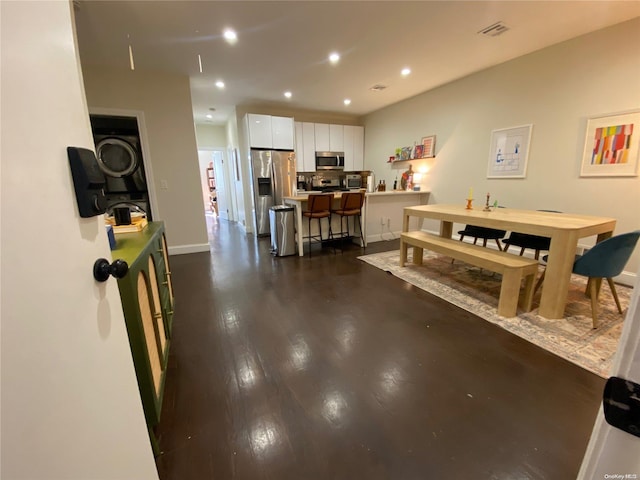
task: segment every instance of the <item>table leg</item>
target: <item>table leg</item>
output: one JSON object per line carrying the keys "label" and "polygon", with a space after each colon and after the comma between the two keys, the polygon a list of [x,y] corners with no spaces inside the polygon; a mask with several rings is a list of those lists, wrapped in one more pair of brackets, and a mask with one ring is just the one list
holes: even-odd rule
{"label": "table leg", "polygon": [[453,222],[443,221],[441,221],[440,230],[440,236],[446,238],[451,238],[452,236],[453,226]]}
{"label": "table leg", "polygon": [[403,214],[403,221],[402,232],[408,232],[409,230],[409,221],[410,217],[408,214],[404,213]]}
{"label": "table leg", "polygon": [[544,317],[550,319],[563,318],[571,275],[577,247],[578,237],[575,232],[566,232],[562,231],[557,233],[552,236],[540,303],[539,308],[539,314]]}

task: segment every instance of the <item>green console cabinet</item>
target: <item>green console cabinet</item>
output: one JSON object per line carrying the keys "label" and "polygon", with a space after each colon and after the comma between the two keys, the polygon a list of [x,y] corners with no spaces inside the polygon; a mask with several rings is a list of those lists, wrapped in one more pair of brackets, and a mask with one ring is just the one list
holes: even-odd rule
{"label": "green console cabinet", "polygon": [[138,383],[145,415],[154,451],[159,452],[153,429],[160,421],[164,385],[172,327],[174,299],[164,226],[163,222],[150,222],[141,232],[116,234],[116,247],[112,252],[112,257],[126,261],[129,267],[128,273],[118,281],[119,289]]}

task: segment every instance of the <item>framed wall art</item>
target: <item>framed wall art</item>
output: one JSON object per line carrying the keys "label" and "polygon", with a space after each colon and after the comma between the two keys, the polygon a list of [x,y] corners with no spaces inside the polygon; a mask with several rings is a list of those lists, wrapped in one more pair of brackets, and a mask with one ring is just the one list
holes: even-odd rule
{"label": "framed wall art", "polygon": [[637,176],[640,129],[640,111],[592,118],[587,120],[584,150],[581,164],[580,177],[594,176]]}
{"label": "framed wall art", "polygon": [[423,150],[421,158],[430,158],[435,157],[435,140],[436,138],[434,134],[433,136],[422,137],[422,142]]}
{"label": "framed wall art", "polygon": [[493,130],[491,136],[489,159],[487,173],[487,178],[526,178],[526,173],[530,143],[532,132],[532,124],[527,125]]}

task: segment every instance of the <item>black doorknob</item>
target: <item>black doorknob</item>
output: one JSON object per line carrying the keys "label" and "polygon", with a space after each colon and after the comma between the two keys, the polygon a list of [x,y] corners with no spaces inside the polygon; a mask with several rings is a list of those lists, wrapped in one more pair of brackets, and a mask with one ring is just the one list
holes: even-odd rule
{"label": "black doorknob", "polygon": [[128,273],[128,265],[124,260],[118,259],[114,261],[110,264],[108,260],[101,257],[100,259],[96,260],[93,267],[93,277],[99,282],[105,282],[109,277],[110,274],[116,278],[122,278]]}

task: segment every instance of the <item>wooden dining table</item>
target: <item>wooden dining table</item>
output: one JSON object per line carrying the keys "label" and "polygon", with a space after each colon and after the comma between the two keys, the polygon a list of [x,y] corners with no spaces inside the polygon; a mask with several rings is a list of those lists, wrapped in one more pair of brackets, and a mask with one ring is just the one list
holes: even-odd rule
{"label": "wooden dining table", "polygon": [[551,238],[544,283],[539,308],[539,315],[550,319],[563,318],[571,275],[579,239],[590,236],[597,235],[596,243],[612,236],[617,221],[612,218],[563,213],[556,213],[533,210],[525,210],[506,208],[491,208],[489,212],[480,208],[466,209],[464,205],[439,204],[405,207],[403,211],[403,233],[409,230],[409,218],[414,217],[421,219],[418,228],[422,230],[422,220],[427,219],[440,220],[440,236],[448,238],[452,236],[454,223],[466,224],[542,236]]}

